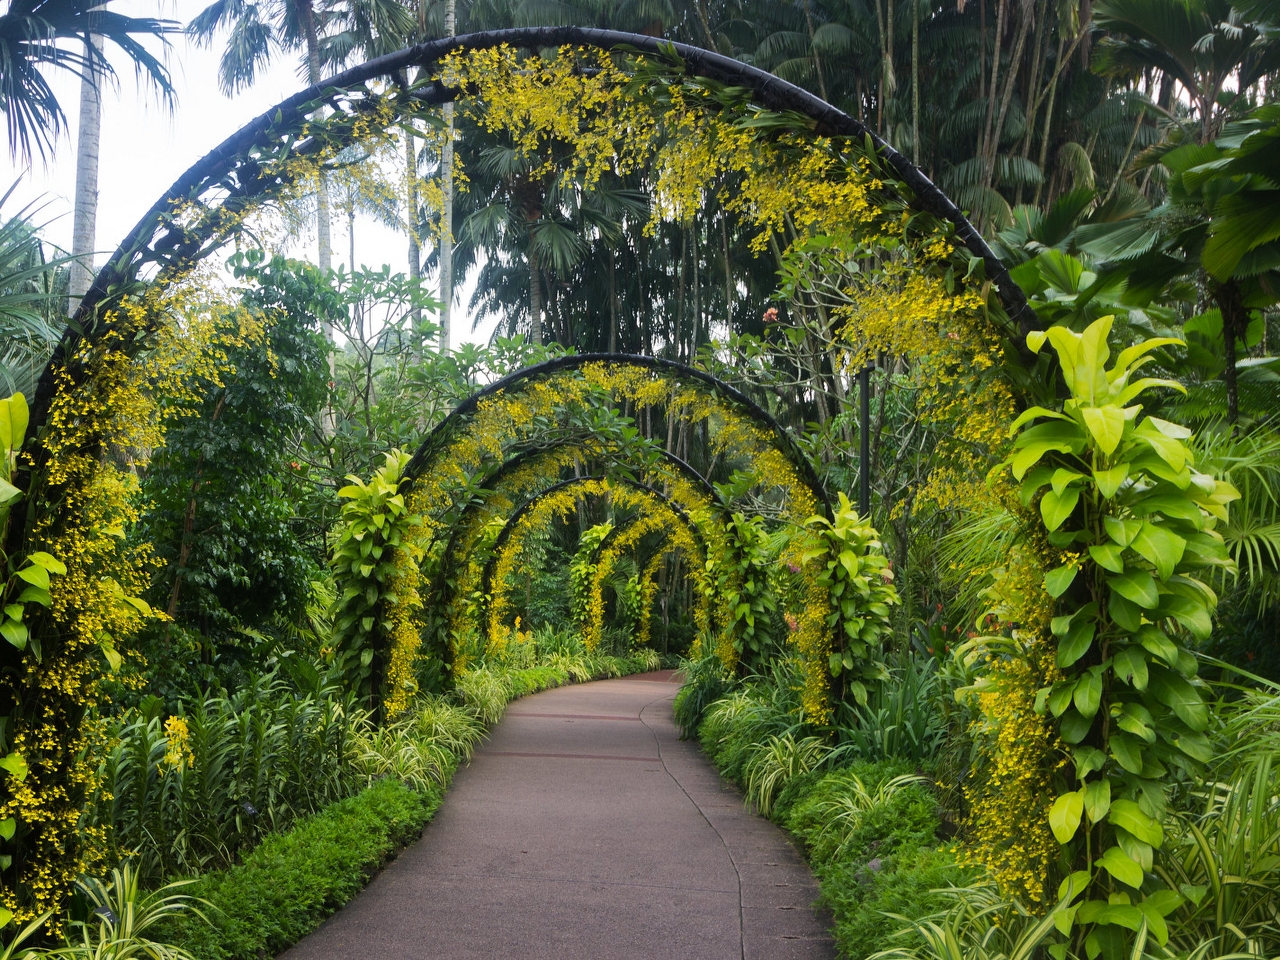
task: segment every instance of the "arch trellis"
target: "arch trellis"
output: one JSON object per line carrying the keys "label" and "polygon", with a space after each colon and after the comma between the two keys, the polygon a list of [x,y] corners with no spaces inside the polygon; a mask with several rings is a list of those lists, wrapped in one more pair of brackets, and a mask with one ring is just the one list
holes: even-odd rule
{"label": "arch trellis", "polygon": [[[566,467],[581,454],[588,455],[594,460],[616,460],[621,452],[619,448],[595,443],[565,440],[549,447],[526,450],[509,459],[489,475],[451,527],[448,541],[442,550],[433,593],[440,607],[448,609],[467,602],[470,588],[478,587],[482,596],[489,592],[483,585],[483,571],[462,569],[475,566],[478,544],[490,519],[516,509],[561,481],[555,473],[548,475],[537,468],[549,461],[553,466]],[[679,496],[680,484],[671,484],[671,479],[682,478],[705,495],[708,504],[726,508],[716,488],[691,466],[674,454],[660,447],[654,447],[659,459],[640,472],[649,487],[659,483],[676,488],[665,493],[668,499],[687,514],[704,507]],[[710,545],[719,550],[721,544],[713,537]],[[496,541],[488,550],[496,549]]]}
{"label": "arch trellis", "polygon": [[[552,510],[568,509],[585,495],[609,495],[628,490],[632,493],[624,502],[625,506],[655,508],[666,514],[672,521],[688,530],[697,548],[705,555],[705,547],[699,525],[683,508],[657,489],[628,477],[610,477],[602,474],[568,479],[551,486],[523,502],[507,520],[495,541],[493,551],[485,565],[482,580],[484,594],[493,597],[487,628],[490,642],[498,621],[495,611],[500,608],[497,591],[502,585],[502,564],[514,538],[530,525],[528,521],[542,507],[550,505]],[[557,494],[571,492],[575,495],[563,506],[552,503]]]}
{"label": "arch trellis", "polygon": [[[827,512],[827,494],[793,437],[749,397],[706,372],[661,358],[590,354],[560,358],[519,371],[481,390],[464,401],[427,436],[403,472],[414,512],[423,515],[424,553],[443,542],[432,595],[445,598],[446,624],[486,603],[490,590],[481,570],[476,569],[476,547],[488,521],[562,478],[536,469],[547,464],[562,471],[580,459],[606,462],[634,470],[650,487],[660,482],[691,513],[717,517],[698,523],[717,560],[731,553],[721,525],[735,509],[695,468],[653,441],[636,435],[628,443],[565,426],[563,436],[552,426],[563,408],[608,405],[666,409],[669,423],[717,421],[709,435],[710,449],[729,458],[746,457],[744,477],[774,499],[779,516],[798,530],[813,512]],[[819,632],[826,613],[815,601],[804,618],[810,633]],[[796,537],[788,561],[803,567],[804,538]],[[727,563],[722,572],[730,589],[742,575]],[[735,646],[723,636],[715,642],[725,657]],[[446,650],[451,640],[442,637],[437,649]],[[727,624],[734,620],[730,612],[717,618]]]}
{"label": "arch trellis", "polygon": [[[1038,325],[1024,295],[1000,259],[955,204],[923,172],[866,125],[805,90],[750,65],[701,48],[627,32],[574,27],[530,27],[475,33],[416,45],[361,64],[287,98],[243,126],[184,172],[129,232],[94,279],[41,378],[32,409],[32,423],[38,428],[48,415],[56,384],[53,371],[64,366],[75,383],[84,375],[77,358],[82,339],[97,340],[109,331],[109,308],[134,291],[148,272],[172,276],[215,252],[238,227],[244,215],[265,198],[293,187],[300,174],[287,161],[345,147],[370,127],[385,128],[423,109],[457,99],[463,92],[435,80],[409,89],[400,80],[414,67],[431,76],[444,58],[453,52],[485,50],[504,45],[532,51],[569,45],[647,55],[659,61],[675,61],[686,75],[743,88],[761,108],[803,116],[817,135],[854,139],[867,143],[909,191],[908,204],[951,224],[960,243],[982,261],[1005,311],[1023,334]],[[333,115],[322,125],[307,122],[326,107]]]}
{"label": "arch trellis", "polygon": [[637,516],[614,528],[593,551],[592,609],[583,633],[588,637],[598,638],[603,628],[603,606],[601,590],[613,563],[622,551],[636,545],[641,538],[653,533],[659,534],[659,542],[647,561],[637,572],[637,579],[641,592],[641,609],[636,640],[643,645],[649,642],[652,605],[657,586],[654,580],[660,563],[670,554],[684,554],[697,588],[702,593],[701,602],[694,610],[695,621],[704,635],[710,636],[715,633],[713,596],[710,585],[694,565],[701,561],[705,568],[705,549],[700,558],[696,551],[691,552],[675,528],[663,527],[655,517]]}
{"label": "arch trellis", "polygon": [[588,353],[556,358],[515,372],[477,391],[457,406],[422,442],[405,469],[406,478],[416,480],[431,472],[440,463],[452,440],[484,407],[486,402],[515,393],[563,374],[599,372],[607,388],[609,372],[619,369],[642,371],[678,382],[685,382],[706,390],[727,405],[737,410],[771,435],[778,449],[796,471],[818,504],[829,510],[831,501],[812,464],[799,448],[793,436],[770,414],[746,394],[708,372],[665,358],[634,355]]}
{"label": "arch trellis", "polygon": [[[121,555],[112,568],[113,545],[99,535],[128,510],[127,471],[116,471],[100,453],[107,444],[139,450],[154,446],[159,437],[142,429],[123,438],[118,427],[146,408],[137,404],[143,374],[129,369],[176,320],[148,297],[185,279],[196,266],[237,235],[246,217],[271,197],[301,190],[319,164],[343,147],[466,93],[435,80],[406,88],[399,79],[418,67],[429,77],[451,52],[491,49],[506,44],[528,51],[571,45],[647,56],[675,78],[688,77],[745,91],[756,108],[800,117],[814,135],[864,143],[898,185],[906,204],[950,225],[952,235],[985,269],[1010,325],[1007,332],[1025,332],[1038,325],[1022,291],[962,212],[916,167],[858,120],[797,87],[741,62],[698,48],[634,34],[570,27],[494,31],[426,43],[378,58],[293,95],[251,121],[187,170],[143,216],[100,270],[58,344],[33,397],[28,440],[16,486],[27,494],[12,510],[6,554],[14,562],[55,543],[77,560],[55,594],[51,612],[34,611],[33,630],[46,630],[41,669],[26,671],[31,655],[0,644],[0,668],[23,682],[0,695],[0,713],[10,719],[5,747],[50,741],[58,747],[39,756],[35,747],[25,799],[15,806],[21,843],[48,852],[45,875],[15,875],[36,911],[64,895],[76,873],[74,816],[84,789],[84,741],[75,739],[97,668],[89,665],[106,635],[126,633],[138,612],[123,598],[105,600],[100,576],[143,579],[143,559]],[[808,465],[785,452],[794,443],[779,428],[777,454],[820,505],[827,502]],[[419,481],[436,452],[425,443],[412,463],[410,476]],[[453,494],[432,507],[457,508]],[[424,523],[424,536],[435,539],[441,530]],[[599,358],[573,358],[565,366],[590,363]]]}

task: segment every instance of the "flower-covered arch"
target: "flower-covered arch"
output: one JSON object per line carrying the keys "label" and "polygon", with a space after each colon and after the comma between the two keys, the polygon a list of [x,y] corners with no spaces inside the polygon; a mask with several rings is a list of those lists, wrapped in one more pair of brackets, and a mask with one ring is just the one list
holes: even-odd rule
{"label": "flower-covered arch", "polygon": [[[0,819],[13,817],[18,855],[4,899],[26,916],[58,902],[82,868],[74,816],[92,783],[93,732],[82,727],[86,708],[97,696],[95,657],[115,655],[115,643],[151,612],[137,598],[145,557],[111,533],[130,522],[130,485],[137,457],[163,440],[154,428],[159,414],[146,392],[161,378],[192,369],[192,352],[216,358],[218,345],[188,328],[199,263],[238,237],[248,217],[267,200],[304,190],[338,150],[379,137],[426,108],[467,95],[469,87],[450,78],[472,77],[489,62],[466,58],[476,51],[570,47],[616,52],[601,83],[633,77],[636,95],[617,100],[627,117],[648,123],[643,108],[670,94],[749,119],[765,113],[790,123],[789,145],[806,156],[805,170],[834,172],[838,187],[812,199],[813,215],[822,223],[835,222],[872,194],[892,202],[865,205],[867,229],[881,229],[885,211],[912,210],[931,219],[923,255],[941,275],[985,278],[995,291],[986,311],[1003,337],[1036,326],[1021,290],[967,219],[918,169],[857,120],[777,77],[718,54],[645,36],[569,27],[496,31],[423,44],[374,60],[301,92],[264,112],[187,170],[152,206],[106,263],[81,301],[40,381],[29,411],[5,546],[6,555],[27,584],[48,595],[25,594],[24,644],[0,643],[0,717],[4,717],[0,756],[24,777],[6,780],[0,798]],[[784,216],[788,184],[756,184],[749,213],[766,230]],[[667,154],[668,206],[697,195],[700,186]],[[776,447],[773,453],[792,493],[811,489],[801,468]],[[458,508],[415,489],[424,516],[445,516]],[[865,149],[856,163],[834,156],[833,139]],[[613,151],[609,138],[583,139],[582,150]],[[409,88],[400,81],[412,67],[430,79]],[[566,71],[573,82],[594,83],[592,71]],[[421,535],[438,539],[445,527],[424,522]],[[740,129],[743,145],[768,124]],[[947,258],[964,254],[968,263],[947,266]],[[415,457],[416,480],[427,464]]]}

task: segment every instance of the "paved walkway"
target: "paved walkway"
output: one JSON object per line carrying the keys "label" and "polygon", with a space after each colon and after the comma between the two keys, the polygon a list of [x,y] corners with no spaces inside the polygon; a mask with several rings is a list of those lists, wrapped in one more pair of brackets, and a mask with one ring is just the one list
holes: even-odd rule
{"label": "paved walkway", "polygon": [[836,954],[827,927],[810,909],[819,889],[799,855],[781,830],[744,810],[739,793],[722,781],[694,743],[679,742],[670,707],[677,687],[667,672],[555,689],[514,702],[469,766],[460,769],[436,818],[419,841],[379,874],[367,889],[281,960],[692,960],[827,960]]}

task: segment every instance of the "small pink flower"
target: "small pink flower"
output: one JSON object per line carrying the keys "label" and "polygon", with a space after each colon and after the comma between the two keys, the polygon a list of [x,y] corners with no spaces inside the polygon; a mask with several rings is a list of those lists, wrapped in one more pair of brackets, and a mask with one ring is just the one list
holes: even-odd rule
{"label": "small pink flower", "polygon": [[798,618],[794,615],[789,613],[785,615],[785,620],[789,628],[790,632],[797,632],[799,628]]}
{"label": "small pink flower", "polygon": [[778,311],[776,307],[769,307],[764,311],[763,320],[766,323],[770,323],[777,322],[778,318]]}

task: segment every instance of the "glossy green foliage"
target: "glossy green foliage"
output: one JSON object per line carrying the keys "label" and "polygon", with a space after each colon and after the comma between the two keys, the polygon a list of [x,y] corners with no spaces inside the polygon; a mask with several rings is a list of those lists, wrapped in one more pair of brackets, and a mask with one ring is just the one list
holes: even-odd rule
{"label": "glossy green foliage", "polygon": [[315,268],[279,257],[268,259],[257,251],[232,258],[235,276],[248,285],[239,292],[239,306],[264,324],[263,337],[240,341],[237,309],[226,310],[219,320],[223,335],[231,341],[222,370],[194,376],[190,386],[205,399],[197,405],[164,397],[166,445],[155,452],[143,478],[143,494],[149,506],[135,537],[154,544],[155,555],[165,563],[146,599],[173,617],[176,625],[200,634],[199,657],[185,657],[166,626],[153,629],[143,648],[155,676],[175,681],[165,688],[188,689],[187,671],[203,669],[193,659],[214,665],[216,682],[229,685],[255,669],[262,637],[276,632],[276,623],[302,616],[323,552],[320,530],[293,509],[311,488],[298,461],[300,446],[327,401],[327,348],[318,325],[337,305],[331,290]]}
{"label": "glossy green foliage", "polygon": [[389,607],[400,599],[394,594],[397,553],[407,552],[414,563],[421,560],[422,550],[412,542],[411,533],[422,521],[409,513],[402,490],[403,471],[411,458],[397,449],[386,454],[384,465],[367,483],[354,475],[348,476],[350,483],[338,492],[345,501],[330,568],[338,591],[334,614],[333,637],[335,666],[364,701],[374,703],[386,671],[392,626],[387,617]]}
{"label": "glossy green foliage", "polygon": [[1039,693],[1037,705],[1057,718],[1059,735],[1070,750],[1074,788],[1056,798],[1049,814],[1050,825],[1073,867],[1058,893],[1071,905],[1058,914],[1058,930],[1082,939],[1087,955],[1126,956],[1134,934],[1145,928],[1158,944],[1167,942],[1166,916],[1182,904],[1182,894],[1153,878],[1154,857],[1163,844],[1167,785],[1176,770],[1191,770],[1210,758],[1209,719],[1189,644],[1209,637],[1217,598],[1205,579],[1216,569],[1230,565],[1222,536],[1214,529],[1238,494],[1230,485],[1196,470],[1187,429],[1144,413],[1140,399],[1146,391],[1179,385],[1137,375],[1152,351],[1170,341],[1153,339],[1121,351],[1108,367],[1111,318],[1103,316],[1079,334],[1059,326],[1027,337],[1033,352],[1051,344],[1070,395],[1060,409],[1030,408],[1015,421],[1015,450],[1001,469],[1010,469],[1026,505],[1037,504],[1050,543],[1061,551],[1062,565],[1046,573],[1044,587],[1057,604],[1051,627],[1061,679]]}
{"label": "glossy green foliage", "polygon": [[581,534],[577,549],[569,564],[569,577],[571,596],[571,613],[574,623],[580,627],[586,624],[590,615],[591,589],[597,567],[592,561],[604,539],[613,531],[614,525],[609,521],[589,528]]}
{"label": "glossy green foliage", "polygon": [[727,550],[713,571],[713,583],[726,610],[731,612],[733,643],[741,664],[749,670],[762,670],[776,644],[775,619],[778,608],[776,593],[770,582],[777,560],[777,552],[761,516],[733,512],[725,521]]}
{"label": "glossy green foliage", "polygon": [[833,678],[844,677],[846,688],[860,706],[868,702],[868,684],[889,679],[889,672],[883,660],[885,644],[891,634],[891,608],[900,602],[888,559],[884,556],[878,534],[867,520],[860,517],[845,494],[841,493],[833,521],[816,515],[807,521],[823,540],[826,549],[805,554],[806,562],[816,560],[825,566],[816,581],[829,594],[831,609],[826,622],[834,637],[829,665]]}
{"label": "glossy green foliage", "polygon": [[299,695],[280,679],[268,678],[243,687],[230,697],[204,697],[179,706],[181,726],[160,715],[161,704],[153,698],[110,731],[113,746],[101,764],[102,787],[85,813],[85,825],[107,828],[113,855],[129,855],[146,883],[227,866],[264,836],[355,792],[364,782],[349,762],[354,743],[366,734],[367,714],[329,689],[317,695]]}

